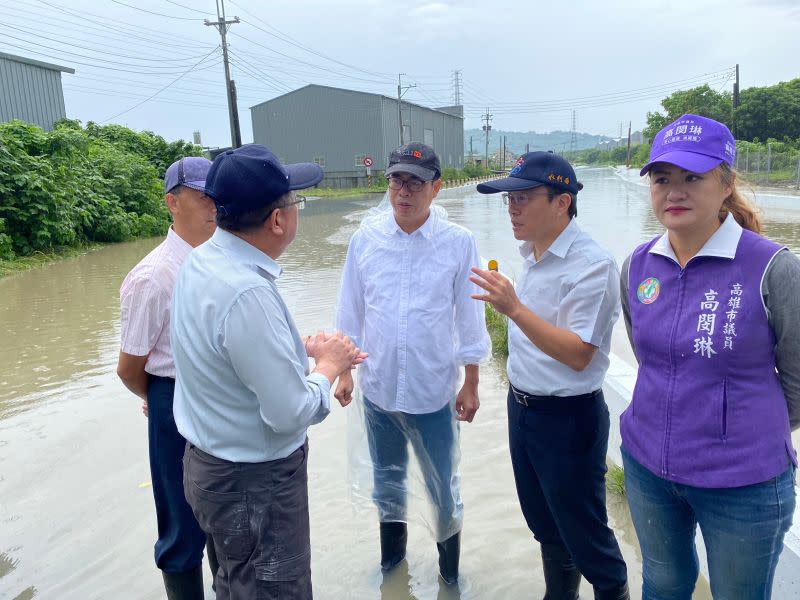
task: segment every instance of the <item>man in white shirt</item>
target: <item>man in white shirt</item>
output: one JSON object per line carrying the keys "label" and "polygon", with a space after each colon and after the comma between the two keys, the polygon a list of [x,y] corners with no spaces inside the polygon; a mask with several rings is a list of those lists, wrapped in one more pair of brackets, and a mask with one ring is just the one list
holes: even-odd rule
{"label": "man in white shirt", "polygon": [[[154,551],[156,564],[162,571],[168,600],[194,600],[203,598],[202,559],[206,536],[198,524],[184,496],[182,463],[185,441],[176,428],[173,416],[173,395],[175,383],[175,370],[170,341],[170,303],[179,268],[192,249],[207,240],[214,232],[216,210],[213,201],[204,194],[205,181],[211,162],[203,157],[184,157],[170,166],[165,175],[165,200],[173,221],[165,240],[136,265],[125,278],[120,291],[121,315],[121,345],[117,373],[127,388],[143,400],[143,412],[148,417],[148,439],[152,487],[156,509],[158,536]],[[209,562],[213,574],[217,568],[213,548],[209,543]]]}
{"label": "man in white shirt", "polygon": [[[478,364],[488,358],[490,346],[482,307],[470,299],[477,289],[469,280],[470,268],[480,262],[472,233],[450,222],[441,208],[431,206],[441,187],[439,159],[429,146],[412,142],[393,151],[386,172],[391,210],[377,211],[365,218],[348,247],[336,325],[371,357],[359,370],[359,384],[363,393],[366,427],[373,467],[373,498],[380,514],[381,566],[387,572],[404,559],[406,550],[406,477],[409,441],[413,447],[436,513],[435,528],[441,578],[450,585],[457,581],[463,511],[458,470],[458,421],[472,422],[478,407]],[[335,394],[342,404],[349,403],[354,384],[349,372],[341,378]],[[457,389],[462,364],[466,370],[463,386]]]}
{"label": "man in white shirt", "polygon": [[[177,377],[174,408],[176,426],[186,439],[184,492],[203,530],[213,539],[220,565],[216,578],[217,599],[279,598],[283,600],[308,600],[312,599],[307,477],[307,427],[321,421],[329,414],[330,385],[361,356],[350,340],[339,334],[319,334],[304,344],[275,282],[283,270],[276,261],[294,240],[298,225],[298,212],[306,200],[294,192],[317,184],[323,178],[319,165],[305,163],[283,166],[269,149],[252,143],[217,155],[208,174],[205,191],[216,203],[218,228],[210,240],[194,251],[185,262],[176,283],[173,301],[172,337]],[[316,368],[309,374],[308,356],[315,358]]]}
{"label": "man in white shirt", "polygon": [[519,500],[526,522],[540,544],[548,599],[577,600],[581,574],[593,585],[596,600],[628,600],[627,570],[612,530],[608,527],[605,500],[606,456],[610,421],[601,386],[608,367],[612,328],[619,315],[618,271],[612,256],[576,225],[576,196],[581,187],[569,162],[551,152],[531,152],[522,156],[506,178],[477,185],[478,192],[490,194],[503,191],[515,238],[523,242],[520,251],[525,260],[523,274],[516,287],[502,274],[475,268],[472,280],[485,291],[474,298],[488,302],[509,318],[508,401],[510,451]]}

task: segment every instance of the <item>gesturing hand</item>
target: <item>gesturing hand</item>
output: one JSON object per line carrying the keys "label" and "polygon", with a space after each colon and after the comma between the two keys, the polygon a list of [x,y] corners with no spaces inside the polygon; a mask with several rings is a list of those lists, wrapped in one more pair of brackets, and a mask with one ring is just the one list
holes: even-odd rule
{"label": "gesturing hand", "polygon": [[480,300],[491,303],[495,310],[503,314],[512,318],[522,305],[514,289],[512,282],[500,273],[474,267],[470,270],[478,276],[469,277],[470,281],[482,288],[487,293],[472,295],[473,299]]}

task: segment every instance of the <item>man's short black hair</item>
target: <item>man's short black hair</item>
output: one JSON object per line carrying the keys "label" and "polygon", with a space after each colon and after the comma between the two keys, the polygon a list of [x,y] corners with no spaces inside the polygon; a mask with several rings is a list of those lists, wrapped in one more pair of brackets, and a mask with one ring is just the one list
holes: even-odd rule
{"label": "man's short black hair", "polygon": [[259,228],[270,216],[274,210],[286,207],[291,198],[292,192],[290,192],[267,205],[248,211],[231,215],[223,214],[224,210],[217,210],[216,217],[216,224],[221,228],[228,231],[244,232],[247,233]]}

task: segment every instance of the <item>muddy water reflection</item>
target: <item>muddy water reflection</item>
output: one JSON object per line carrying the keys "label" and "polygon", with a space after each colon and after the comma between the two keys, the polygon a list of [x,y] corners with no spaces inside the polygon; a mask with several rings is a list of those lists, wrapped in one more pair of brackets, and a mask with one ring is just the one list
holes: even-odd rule
{"label": "muddy water reflection", "polygon": [[[152,564],[154,520],[146,447],[146,424],[135,399],[122,388],[113,373],[118,347],[118,288],[126,272],[159,241],[147,240],[112,247],[0,281],[0,598],[163,598],[160,578]],[[322,599],[365,598],[406,599],[456,598],[460,595],[439,588],[435,573],[436,548],[423,526],[411,524],[408,563],[384,580],[378,568],[377,523],[374,516],[354,515],[347,492],[347,411],[335,406],[329,419],[311,431],[310,483],[315,597]],[[466,509],[460,598],[529,598],[544,595],[538,553],[524,524],[515,496],[507,445],[504,381],[495,365],[482,371],[480,392],[483,405],[475,423],[462,428],[463,493]],[[347,240],[364,210],[378,201],[377,197],[311,202],[302,213],[297,240],[281,261],[285,271],[279,283],[302,333],[331,326]],[[587,185],[579,200],[579,222],[621,259],[632,247],[660,230],[650,213],[645,188],[625,183],[606,170],[588,170],[581,174]],[[518,274],[522,263],[500,200],[463,189],[444,191],[441,200],[453,219],[475,231],[482,256],[497,258],[505,271]],[[800,249],[800,210],[784,198],[766,198],[768,233],[796,250]],[[624,501],[609,499],[610,516],[629,565],[634,594],[638,596],[640,557]],[[624,335],[615,340],[615,352],[626,355]],[[695,597],[710,598],[706,587]],[[592,597],[586,585],[582,596]]]}

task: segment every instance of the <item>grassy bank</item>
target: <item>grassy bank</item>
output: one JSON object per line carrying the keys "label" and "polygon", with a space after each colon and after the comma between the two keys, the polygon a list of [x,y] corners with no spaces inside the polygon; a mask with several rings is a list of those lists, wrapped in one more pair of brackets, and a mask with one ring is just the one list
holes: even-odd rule
{"label": "grassy bank", "polygon": [[8,259],[0,259],[0,278],[16,273],[23,272],[65,259],[79,256],[102,247],[106,244],[96,243],[88,243],[77,247],[67,247],[57,248],[46,251],[36,252],[30,255]]}
{"label": "grassy bank", "polygon": [[485,314],[487,327],[492,343],[492,351],[494,357],[501,358],[508,358],[508,318],[494,309],[488,301],[485,305]]}
{"label": "grassy bank", "polygon": [[331,198],[340,198],[373,193],[376,194],[384,194],[387,188],[386,183],[369,187],[345,188],[314,188],[306,190],[302,195],[310,197]]}

